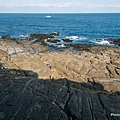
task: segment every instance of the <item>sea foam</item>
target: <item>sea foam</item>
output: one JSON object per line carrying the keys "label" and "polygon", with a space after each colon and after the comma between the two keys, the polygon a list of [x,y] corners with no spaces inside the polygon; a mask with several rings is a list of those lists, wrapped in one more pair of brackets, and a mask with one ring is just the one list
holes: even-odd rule
{"label": "sea foam", "polygon": [[86,37],[78,36],[66,36],[66,39],[76,40],[80,40],[87,39]]}
{"label": "sea foam", "polygon": [[103,45],[110,44],[108,40],[104,39],[95,39],[97,40],[93,40],[91,41],[97,44]]}

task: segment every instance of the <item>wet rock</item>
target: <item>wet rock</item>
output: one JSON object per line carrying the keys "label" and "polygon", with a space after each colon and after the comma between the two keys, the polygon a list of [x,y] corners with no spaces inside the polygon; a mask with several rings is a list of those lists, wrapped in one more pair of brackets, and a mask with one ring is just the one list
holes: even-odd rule
{"label": "wet rock", "polygon": [[5,35],[0,38],[2,39],[10,39],[10,36],[9,35]]}
{"label": "wet rock", "polygon": [[85,45],[73,44],[66,44],[67,47],[73,47],[74,51],[75,49],[78,50],[88,52],[90,52],[90,50],[92,46],[93,45]]}
{"label": "wet rock", "polygon": [[74,40],[66,39],[61,39],[65,42],[72,42]]}
{"label": "wet rock", "polygon": [[49,42],[53,43],[62,42],[59,40],[54,39],[56,40],[52,39],[54,40],[52,40],[50,39],[46,41]]}
{"label": "wet rock", "polygon": [[37,40],[42,40],[50,38],[54,38],[54,36],[53,35],[45,34],[30,34],[30,38],[34,38],[32,39],[37,38]]}
{"label": "wet rock", "polygon": [[120,46],[120,39],[117,39],[113,41],[113,44]]}
{"label": "wet rock", "polygon": [[112,38],[108,39],[108,40],[110,44],[114,44],[120,46],[120,39],[115,39]]}

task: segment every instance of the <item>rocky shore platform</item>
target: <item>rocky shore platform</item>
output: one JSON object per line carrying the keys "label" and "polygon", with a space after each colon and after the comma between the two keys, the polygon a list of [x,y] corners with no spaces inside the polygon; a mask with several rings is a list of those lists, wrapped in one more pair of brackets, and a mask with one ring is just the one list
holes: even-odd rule
{"label": "rocky shore platform", "polygon": [[58,50],[53,50],[52,48],[44,46],[38,42],[32,42],[28,40],[18,40],[0,39],[0,120],[119,120],[120,118],[119,113],[120,115],[120,47],[91,46],[93,45],[66,46],[66,48]]}

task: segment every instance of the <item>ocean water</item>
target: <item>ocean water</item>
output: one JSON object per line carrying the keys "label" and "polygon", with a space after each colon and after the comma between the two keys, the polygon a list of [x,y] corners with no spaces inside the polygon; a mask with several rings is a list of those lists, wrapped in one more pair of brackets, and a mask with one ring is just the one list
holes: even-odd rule
{"label": "ocean water", "polygon": [[[74,39],[74,43],[79,44],[79,43],[84,44],[96,44],[96,43],[95,39],[104,38],[120,38],[120,13],[102,13],[96,14],[98,13],[91,14],[93,13],[86,14],[88,13],[82,14],[37,14],[20,14],[16,13],[12,14],[5,13],[1,13],[0,16],[0,36],[5,35],[9,35],[12,37],[18,37],[23,34],[38,33],[45,33],[49,34],[53,32],[59,32],[60,34],[59,39],[65,38],[69,38],[70,37]],[[80,39],[77,38],[77,36],[80,36]]]}

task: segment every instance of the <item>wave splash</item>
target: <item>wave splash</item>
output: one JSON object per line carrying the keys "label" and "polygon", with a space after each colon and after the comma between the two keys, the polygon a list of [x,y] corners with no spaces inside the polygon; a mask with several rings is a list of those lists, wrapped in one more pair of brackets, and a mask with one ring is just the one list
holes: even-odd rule
{"label": "wave splash", "polygon": [[100,44],[110,44],[108,40],[104,39],[96,39],[95,43]]}
{"label": "wave splash", "polygon": [[66,36],[66,39],[77,40],[81,40],[88,39],[86,37],[78,36]]}

